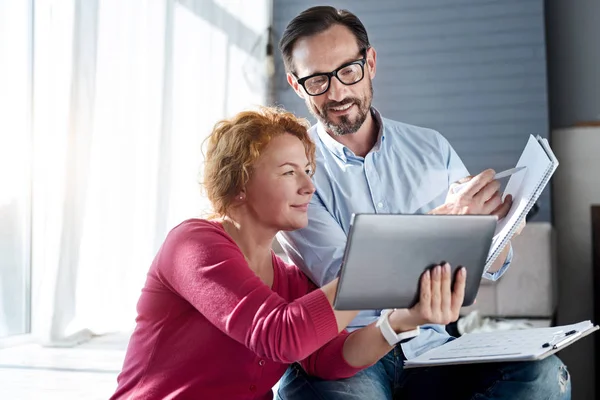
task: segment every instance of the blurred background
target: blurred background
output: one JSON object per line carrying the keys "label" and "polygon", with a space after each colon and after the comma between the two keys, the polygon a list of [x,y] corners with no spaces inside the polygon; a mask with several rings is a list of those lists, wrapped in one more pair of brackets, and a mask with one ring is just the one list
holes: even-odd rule
{"label": "blurred background", "polygon": [[[136,303],[150,263],[167,232],[179,222],[208,210],[198,185],[202,162],[201,144],[217,120],[258,104],[279,104],[315,122],[287,83],[277,44],[287,23],[308,6],[328,4],[353,11],[363,21],[379,57],[373,104],[385,117],[438,130],[448,139],[472,173],[488,168],[503,170],[515,165],[530,134],[548,137],[561,164],[548,188],[544,191],[515,250],[515,264],[503,280],[483,285],[477,311],[483,317],[513,319],[533,324],[567,324],[589,319],[600,323],[600,48],[600,0],[353,0],[321,2],[298,0],[0,0],[0,398],[108,398],[115,388],[129,333],[134,323]],[[595,335],[559,353],[572,372],[574,400],[598,398],[594,382],[600,381],[600,335]]]}

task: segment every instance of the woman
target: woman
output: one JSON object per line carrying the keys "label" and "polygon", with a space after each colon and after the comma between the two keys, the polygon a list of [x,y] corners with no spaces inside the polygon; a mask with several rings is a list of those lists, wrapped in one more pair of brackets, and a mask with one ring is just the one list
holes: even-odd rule
{"label": "woman", "polygon": [[[378,327],[374,324],[348,334],[344,329],[358,312],[333,310],[332,305],[338,280],[318,289],[295,267],[284,262],[271,251],[271,244],[277,231],[298,229],[306,226],[308,204],[315,189],[311,181],[315,149],[307,133],[307,123],[280,109],[262,108],[257,111],[242,112],[233,118],[217,124],[208,140],[204,185],[215,212],[213,220],[190,219],[177,226],[169,233],[150,268],[138,305],[137,326],[131,338],[124,364],[113,399],[163,399],[184,398],[223,399],[272,399],[271,389],[292,362],[300,362],[307,372],[326,379],[337,379],[350,376],[374,363],[391,349]],[[459,274],[454,293],[450,291],[449,265],[423,275],[420,302],[412,309],[395,310],[389,314],[389,323],[396,333],[411,330],[424,323],[446,323],[456,319],[463,300],[465,273]]]}

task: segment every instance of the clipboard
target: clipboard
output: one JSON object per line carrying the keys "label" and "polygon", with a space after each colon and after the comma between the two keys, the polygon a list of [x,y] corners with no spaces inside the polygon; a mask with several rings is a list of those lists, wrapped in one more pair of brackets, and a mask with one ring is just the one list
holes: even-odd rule
{"label": "clipboard", "polygon": [[553,354],[598,330],[600,326],[592,324],[589,320],[574,324],[545,328],[536,328],[467,334],[409,360],[405,360],[404,368],[429,367],[481,363],[530,361],[541,360]]}

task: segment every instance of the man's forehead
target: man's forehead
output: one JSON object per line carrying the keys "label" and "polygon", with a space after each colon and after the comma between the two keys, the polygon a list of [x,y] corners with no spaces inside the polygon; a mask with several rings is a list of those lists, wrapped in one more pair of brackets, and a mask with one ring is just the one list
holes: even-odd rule
{"label": "man's forehead", "polygon": [[360,51],[355,37],[347,28],[339,29],[333,27],[323,33],[299,39],[295,44],[292,53],[293,61],[295,70],[298,75],[303,76],[319,72],[328,72],[336,68],[345,63],[355,60]]}

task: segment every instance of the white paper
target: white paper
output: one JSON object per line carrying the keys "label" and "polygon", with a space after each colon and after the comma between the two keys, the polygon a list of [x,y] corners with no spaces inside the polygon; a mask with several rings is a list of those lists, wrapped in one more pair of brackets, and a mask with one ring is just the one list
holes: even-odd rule
{"label": "white paper", "polygon": [[510,240],[510,236],[516,226],[524,219],[532,204],[541,193],[549,178],[544,182],[544,177],[554,172],[558,163],[547,142],[541,138],[534,138],[531,134],[516,166],[527,166],[525,170],[511,176],[504,192],[504,196],[510,194],[513,198],[513,204],[506,217],[499,221],[496,230],[486,265],[486,271],[493,261],[493,257],[496,252],[501,250],[500,246],[504,245]]}

